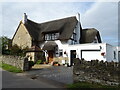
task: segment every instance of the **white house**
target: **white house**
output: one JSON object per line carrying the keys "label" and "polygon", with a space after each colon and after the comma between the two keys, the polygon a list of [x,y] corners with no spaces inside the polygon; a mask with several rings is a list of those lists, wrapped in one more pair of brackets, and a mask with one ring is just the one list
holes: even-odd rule
{"label": "white house", "polygon": [[[75,16],[69,17],[61,19],[51,21],[42,23],[37,23],[32,21],[28,19],[26,14],[24,14],[24,16],[23,21],[21,21],[13,37],[13,45],[16,44],[22,47],[25,46],[31,47],[36,46],[40,48],[45,54],[46,58],[46,61],[50,63],[56,61],[60,63],[61,64],[66,64],[66,63],[71,66],[73,61],[73,58],[78,58],[88,60],[95,60],[95,59],[107,61],[118,61],[117,52],[117,48],[105,43],[102,43],[100,35],[98,30],[94,28],[92,28],[82,29],[82,27],[80,21],[80,15],[79,13]],[[35,53],[34,56],[35,58]]]}

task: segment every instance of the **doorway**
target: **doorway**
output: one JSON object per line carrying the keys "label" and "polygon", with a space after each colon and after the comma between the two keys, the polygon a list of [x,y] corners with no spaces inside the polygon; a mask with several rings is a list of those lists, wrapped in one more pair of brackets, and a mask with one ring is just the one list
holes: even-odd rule
{"label": "doorway", "polygon": [[70,50],[70,64],[71,62],[70,66],[74,65],[73,64],[73,59],[76,58],[76,50]]}
{"label": "doorway", "polygon": [[51,51],[48,51],[48,63],[51,63],[53,60],[53,53],[55,52]]}

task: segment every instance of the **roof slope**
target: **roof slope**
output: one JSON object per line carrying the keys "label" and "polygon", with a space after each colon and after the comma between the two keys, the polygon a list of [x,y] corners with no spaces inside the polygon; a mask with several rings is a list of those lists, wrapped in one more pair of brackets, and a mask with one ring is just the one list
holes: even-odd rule
{"label": "roof slope", "polygon": [[88,28],[90,29],[83,29],[82,32],[82,36],[80,40],[80,43],[92,43],[94,40],[96,36],[97,38],[99,43],[101,43],[101,38],[98,30],[97,30],[93,28]]}
{"label": "roof slope", "polygon": [[72,35],[74,29],[77,23],[77,20],[75,16],[74,17],[70,17],[62,19],[51,21],[43,23],[41,23],[39,24],[32,21],[28,19],[26,24],[25,25],[25,26],[33,39],[33,40],[38,41],[43,41],[44,39],[44,35],[45,33],[56,32],[60,32],[60,35],[58,39],[62,40],[66,40],[70,38]]}
{"label": "roof slope", "polygon": [[54,50],[57,45],[55,41],[49,41],[45,43],[42,49],[45,50]]}

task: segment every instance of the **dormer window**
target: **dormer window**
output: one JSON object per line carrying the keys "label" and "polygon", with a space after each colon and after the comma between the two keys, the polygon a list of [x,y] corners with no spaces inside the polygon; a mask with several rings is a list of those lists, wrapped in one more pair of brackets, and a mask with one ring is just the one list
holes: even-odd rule
{"label": "dormer window", "polygon": [[45,40],[57,40],[59,36],[59,33],[49,33],[45,34]]}
{"label": "dormer window", "polygon": [[98,40],[96,36],[95,37],[93,43],[98,43]]}

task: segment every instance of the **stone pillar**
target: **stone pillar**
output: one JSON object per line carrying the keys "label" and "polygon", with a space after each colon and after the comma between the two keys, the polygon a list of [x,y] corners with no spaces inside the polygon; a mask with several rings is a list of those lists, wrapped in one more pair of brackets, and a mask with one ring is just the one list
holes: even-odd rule
{"label": "stone pillar", "polygon": [[27,56],[25,59],[24,57],[23,67],[23,71],[25,71],[29,70],[29,64]]}

